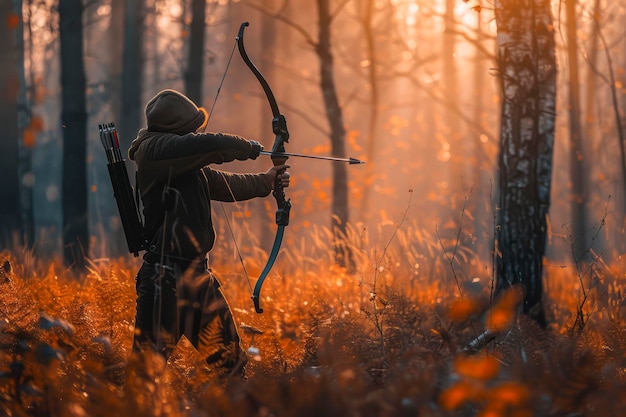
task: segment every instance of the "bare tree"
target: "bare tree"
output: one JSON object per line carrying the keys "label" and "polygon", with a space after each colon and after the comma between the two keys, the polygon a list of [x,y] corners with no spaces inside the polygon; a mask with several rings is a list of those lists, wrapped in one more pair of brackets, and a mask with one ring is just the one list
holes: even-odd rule
{"label": "bare tree", "polygon": [[365,36],[366,56],[369,63],[367,70],[367,78],[369,89],[369,109],[368,126],[366,146],[366,159],[368,163],[365,168],[365,185],[363,189],[363,195],[361,203],[361,216],[365,216],[369,209],[370,196],[371,186],[376,165],[375,161],[378,123],[379,113],[379,104],[380,90],[377,71],[378,61],[373,21],[374,13],[374,0],[365,0],[363,7],[361,20]]}
{"label": "bare tree", "polygon": [[67,264],[79,267],[84,266],[85,256],[88,252],[89,246],[86,170],[86,126],[87,122],[86,101],[86,81],[83,51],[83,25],[82,21],[83,7],[81,0],[59,0],[60,46],[62,102],[61,122],[63,129],[63,143],[62,198],[64,258]]}
{"label": "bare tree", "polygon": [[[287,1],[276,15],[261,6],[254,6],[266,14],[277,18],[290,26],[303,36],[308,44],[312,46],[319,60],[319,84],[322,95],[327,120],[330,127],[331,152],[334,157],[345,158],[345,148],[346,132],[344,126],[343,113],[339,100],[334,75],[334,61],[331,40],[331,26],[337,10],[330,12],[330,0],[317,0],[315,5],[318,13],[318,37],[316,41],[304,28],[288,18],[283,14],[288,3]],[[331,211],[331,227],[335,252],[335,259],[338,265],[353,269],[353,258],[350,248],[345,245],[349,213],[348,175],[347,168],[344,164],[333,164],[333,181]],[[343,7],[346,3],[342,3],[339,7]]]}
{"label": "bare tree", "polygon": [[577,259],[585,249],[586,207],[587,193],[585,189],[586,164],[583,149],[583,142],[581,122],[580,90],[578,64],[578,52],[576,6],[576,1],[570,0],[565,1],[566,19],[568,69],[569,77],[568,81],[569,103],[570,163],[570,177],[572,185],[571,195],[572,223],[571,229],[575,240],[581,244],[574,246],[574,255]]}
{"label": "bare tree", "polygon": [[126,0],[124,14],[124,28],[123,57],[121,87],[121,113],[119,119],[119,133],[122,149],[128,149],[142,123],[142,78],[144,61],[143,56],[144,14],[144,0]]}
{"label": "bare tree", "polygon": [[121,83],[123,56],[124,14],[126,0],[111,0],[111,14],[109,27],[106,34],[105,42],[107,42],[107,55],[109,60],[107,65],[108,71],[109,92],[110,90],[109,100],[112,114],[116,118],[121,114],[120,107],[122,93],[121,92]]}
{"label": "bare tree", "polygon": [[[23,2],[19,0],[13,0],[15,14],[22,17],[19,22],[15,36],[17,57],[16,55],[17,72],[19,79],[18,110],[18,128],[21,141],[19,156],[19,167],[21,211],[23,244],[30,248],[34,247],[35,236],[33,187],[35,182],[32,163],[32,149],[35,145],[35,135],[41,127],[33,122],[32,108],[35,84],[32,67],[29,70],[28,82],[25,65],[25,55],[26,49],[24,31],[24,22],[25,18],[22,14]],[[32,52],[32,31],[29,16],[27,25],[30,44],[28,49]],[[31,0],[27,0],[26,7],[30,10]],[[32,62],[32,55],[29,60]]]}
{"label": "bare tree", "polygon": [[203,98],[202,90],[204,54],[205,36],[205,19],[206,13],[205,0],[192,0],[191,6],[192,12],[192,19],[190,24],[187,66],[184,76],[186,95],[195,103],[201,105]]}
{"label": "bare tree", "polygon": [[[331,30],[332,16],[330,10],[329,0],[317,0],[318,16],[318,26],[319,36],[316,51],[320,60],[320,84],[327,117],[331,130],[330,135],[332,156],[345,158],[345,139],[346,135],[342,113],[342,109],[339,103],[334,77],[333,55],[331,49]],[[344,245],[349,213],[347,168],[345,164],[333,164],[332,230],[334,238],[336,262],[342,266],[352,268],[352,255],[349,248]]]}
{"label": "bare tree", "polygon": [[500,190],[498,223],[496,233],[496,294],[511,286],[519,285],[524,289],[523,311],[544,327],[546,323],[542,300],[542,260],[545,252],[546,238],[546,218],[550,205],[550,198],[555,122],[556,92],[556,78],[555,45],[551,12],[549,0],[496,0],[495,5],[497,32],[498,60],[502,92],[502,116],[500,138],[499,169],[499,182]]}
{"label": "bare tree", "polygon": [[[596,81],[596,70],[598,59],[598,26],[595,22],[599,19],[600,11],[600,0],[594,0],[592,14],[591,33],[589,34],[587,58],[588,63],[586,75],[585,106],[584,127],[583,136],[588,143],[592,143],[595,138],[593,134],[594,128],[597,127],[597,119],[595,115],[596,106],[595,106],[597,82]],[[587,145],[585,148],[585,162],[588,167],[594,166],[594,158],[591,146]],[[583,189],[589,189],[592,172],[589,168],[588,175],[584,176],[585,185]]]}
{"label": "bare tree", "polygon": [[17,66],[15,62],[16,50],[15,33],[22,15],[15,15],[12,1],[2,1],[0,5],[0,62],[4,63],[0,67],[0,125],[3,129],[3,137],[0,141],[0,193],[3,202],[0,206],[0,249],[10,248],[11,239],[15,234],[20,232],[21,219],[20,212],[20,195],[18,170],[19,142],[17,90],[18,82]]}

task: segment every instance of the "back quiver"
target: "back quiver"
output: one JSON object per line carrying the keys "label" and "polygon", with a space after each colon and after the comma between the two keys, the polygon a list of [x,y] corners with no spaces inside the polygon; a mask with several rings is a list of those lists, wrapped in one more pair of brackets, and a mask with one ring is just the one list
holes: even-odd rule
{"label": "back quiver", "polygon": [[137,203],[136,203],[126,167],[125,160],[122,158],[116,131],[113,123],[102,125],[99,126],[101,140],[106,153],[108,162],[107,166],[122,225],[128,246],[129,252],[138,257],[139,251],[146,250],[146,245],[141,218]]}
{"label": "back quiver", "polygon": [[136,204],[134,200],[132,187],[131,187],[124,159],[123,161],[112,163],[107,165],[115,197],[123,228],[128,246],[129,252],[137,256],[139,251],[145,250],[145,244],[143,236],[143,227]]}

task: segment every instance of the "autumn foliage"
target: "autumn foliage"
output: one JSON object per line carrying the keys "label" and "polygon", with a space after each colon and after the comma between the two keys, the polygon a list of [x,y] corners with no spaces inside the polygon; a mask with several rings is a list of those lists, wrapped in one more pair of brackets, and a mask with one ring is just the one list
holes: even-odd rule
{"label": "autumn foliage", "polygon": [[[251,356],[246,379],[223,379],[205,365],[197,351],[183,338],[168,361],[155,354],[131,351],[134,314],[134,277],[139,261],[132,258],[91,260],[88,272],[75,276],[55,261],[36,259],[26,252],[2,254],[0,262],[0,415],[15,416],[479,416],[617,416],[626,413],[625,382],[626,333],[622,315],[623,292],[621,278],[607,269],[591,303],[584,307],[585,326],[574,326],[580,304],[576,289],[581,281],[565,272],[551,273],[546,297],[552,324],[545,330],[518,313],[521,294],[514,288],[492,299],[490,278],[485,276],[482,284],[453,277],[434,251],[428,272],[424,265],[418,274],[406,260],[418,252],[426,253],[437,245],[407,226],[400,229],[384,250],[356,252],[357,272],[352,274],[334,266],[320,230],[318,240],[284,249],[262,293],[265,314],[254,314],[247,284],[223,246],[215,248],[212,267],[219,273],[241,331],[243,346]],[[486,332],[493,336],[487,343],[471,345]],[[250,260],[247,265],[252,277],[259,266]]]}

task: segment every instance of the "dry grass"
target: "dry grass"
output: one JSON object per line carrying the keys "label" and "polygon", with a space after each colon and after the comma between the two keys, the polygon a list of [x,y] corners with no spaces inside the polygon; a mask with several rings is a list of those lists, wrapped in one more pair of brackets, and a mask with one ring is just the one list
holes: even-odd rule
{"label": "dry grass", "polygon": [[[333,266],[327,230],[313,229],[300,241],[292,241],[282,253],[262,292],[263,316],[254,313],[246,280],[241,270],[227,245],[214,248],[211,267],[219,272],[238,323],[262,330],[261,335],[242,330],[243,345],[251,355],[247,380],[218,381],[193,348],[182,341],[167,363],[156,355],[140,355],[131,351],[136,260],[96,260],[86,275],[75,278],[54,261],[40,261],[24,254],[3,253],[0,261],[9,260],[0,270],[0,415],[15,416],[418,416],[626,416],[625,396],[626,336],[623,313],[624,285],[620,266],[600,265],[584,306],[585,326],[572,331],[580,306],[579,287],[582,281],[568,268],[549,268],[545,288],[551,327],[545,332],[516,314],[519,298],[513,290],[489,304],[490,278],[476,261],[477,255],[462,242],[424,232],[407,225],[395,228],[392,239],[374,249],[361,231],[351,230],[348,240],[355,253],[357,271],[354,275]],[[262,250],[243,247],[248,273],[254,278],[261,267]],[[463,348],[486,330],[497,331],[497,337],[478,352],[469,353]]]}

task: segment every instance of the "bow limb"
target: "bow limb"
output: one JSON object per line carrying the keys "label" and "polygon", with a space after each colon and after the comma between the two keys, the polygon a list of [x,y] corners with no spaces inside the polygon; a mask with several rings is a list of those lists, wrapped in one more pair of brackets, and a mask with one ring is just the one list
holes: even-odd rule
{"label": "bow limb", "polygon": [[[288,158],[285,154],[285,144],[290,140],[285,117],[280,112],[274,95],[268,83],[261,73],[248,56],[244,44],[244,30],[250,24],[247,22],[243,22],[240,27],[236,40],[241,57],[260,83],[265,93],[272,111],[272,128],[275,135],[275,139],[271,150],[272,154],[271,158],[274,166],[283,165]],[[257,313],[262,313],[263,309],[260,306],[260,292],[264,281],[271,269],[278,254],[282,241],[285,227],[288,225],[291,206],[291,201],[287,199],[279,177],[280,173],[278,173],[274,184],[273,195],[277,203],[276,220],[278,227],[272,248],[267,262],[262,272],[257,281],[252,294],[252,298]]]}

